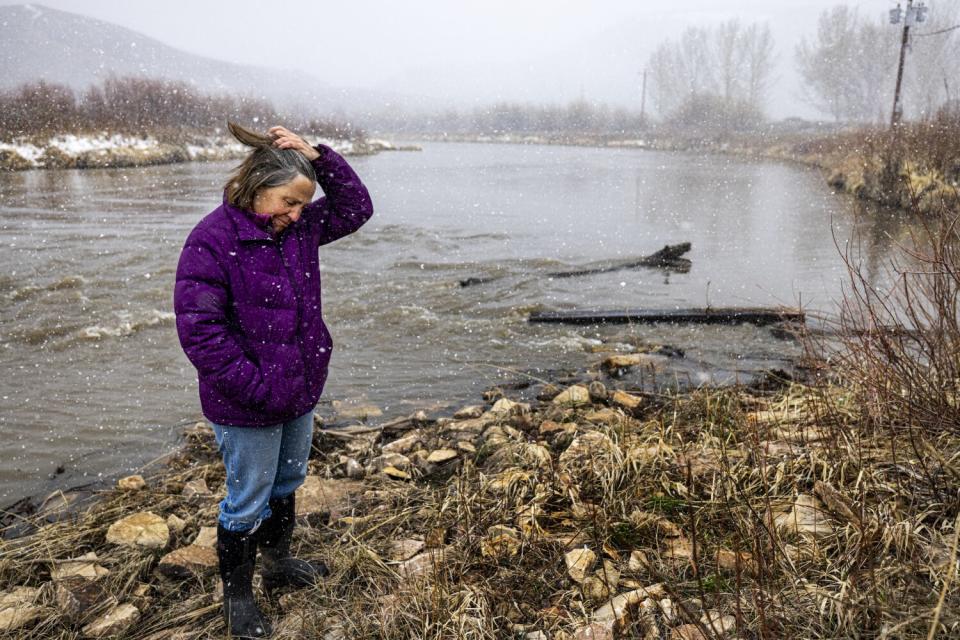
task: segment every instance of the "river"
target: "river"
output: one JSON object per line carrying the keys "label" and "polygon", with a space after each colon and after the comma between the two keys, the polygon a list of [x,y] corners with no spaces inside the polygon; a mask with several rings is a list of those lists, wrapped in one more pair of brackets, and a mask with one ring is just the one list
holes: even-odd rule
{"label": "river", "polygon": [[[746,371],[782,366],[800,350],[763,329],[748,327],[623,327],[603,329],[526,323],[529,311],[547,309],[797,304],[828,313],[835,310],[847,272],[837,247],[858,236],[867,268],[876,271],[905,224],[894,214],[859,215],[852,199],[832,193],[818,172],[798,166],[711,155],[577,147],[427,143],[421,152],[388,153],[350,160],[371,190],[377,214],[359,233],[321,249],[325,315],[336,345],[325,397],[374,404],[391,417],[439,402],[475,402],[482,389],[514,371],[583,365],[585,347],[615,332],[684,348],[688,361],[703,365],[694,382],[728,382]],[[181,425],[200,419],[194,370],[179,348],[172,315],[172,286],[179,250],[193,225],[220,202],[221,187],[231,163],[195,163],[132,169],[0,173],[0,363],[4,375],[0,390],[0,506],[24,497],[120,476],[175,448]],[[562,280],[544,277],[543,272],[647,255],[667,244],[692,241],[692,270],[684,275],[637,269]],[[458,279],[494,275],[504,276],[486,285],[460,288]]]}

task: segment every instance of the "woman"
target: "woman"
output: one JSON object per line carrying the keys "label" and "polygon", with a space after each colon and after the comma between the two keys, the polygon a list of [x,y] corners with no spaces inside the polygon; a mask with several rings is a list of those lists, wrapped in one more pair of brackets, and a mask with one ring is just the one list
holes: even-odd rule
{"label": "woman", "polygon": [[[229,123],[231,134],[252,150],[226,183],[223,204],[201,220],[189,235],[181,254],[176,277],[174,303],[178,333],[184,352],[197,369],[203,414],[211,422],[226,468],[227,496],[220,504],[217,547],[224,590],[224,615],[233,637],[261,637],[271,634],[270,625],[253,600],[252,581],[258,546],[262,554],[264,586],[308,586],[327,573],[326,567],[289,556],[295,517],[294,492],[305,478],[312,437],[313,414],[326,378],[333,343],[322,319],[318,247],[356,231],[373,215],[369,193],[348,163],[328,146],[311,146],[284,127],[272,127],[267,137]],[[326,196],[311,202],[317,182]]]}

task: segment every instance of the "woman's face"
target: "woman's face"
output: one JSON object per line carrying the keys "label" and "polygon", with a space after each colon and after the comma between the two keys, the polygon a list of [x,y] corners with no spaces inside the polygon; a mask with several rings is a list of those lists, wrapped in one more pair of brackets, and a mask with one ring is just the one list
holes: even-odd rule
{"label": "woman's face", "polygon": [[280,232],[299,219],[304,207],[311,202],[315,189],[315,183],[307,177],[299,175],[288,183],[275,187],[261,189],[254,198],[253,209],[255,213],[268,215],[272,216],[272,224],[275,234]]}

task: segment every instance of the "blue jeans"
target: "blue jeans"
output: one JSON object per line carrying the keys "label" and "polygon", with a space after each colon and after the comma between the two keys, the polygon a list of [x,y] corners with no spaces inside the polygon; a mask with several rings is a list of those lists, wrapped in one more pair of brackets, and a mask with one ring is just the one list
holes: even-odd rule
{"label": "blue jeans", "polygon": [[220,504],[219,523],[228,530],[236,532],[253,531],[272,514],[269,505],[270,499],[286,497],[294,492],[304,481],[312,442],[313,415],[312,411],[285,423],[269,427],[235,427],[212,424],[217,442],[226,470],[227,496]]}

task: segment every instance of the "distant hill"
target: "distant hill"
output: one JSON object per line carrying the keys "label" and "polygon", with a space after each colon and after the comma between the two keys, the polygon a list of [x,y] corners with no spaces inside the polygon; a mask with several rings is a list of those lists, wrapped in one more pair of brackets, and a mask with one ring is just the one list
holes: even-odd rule
{"label": "distant hill", "polygon": [[66,85],[81,90],[110,76],[139,76],[172,79],[186,82],[205,92],[223,92],[269,98],[276,106],[309,105],[325,111],[363,112],[380,110],[384,104],[398,101],[398,96],[380,92],[332,87],[315,78],[306,89],[290,89],[304,86],[304,74],[237,64],[187,53],[129,29],[104,21],[35,4],[0,6],[0,90],[41,79]]}

